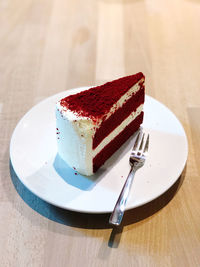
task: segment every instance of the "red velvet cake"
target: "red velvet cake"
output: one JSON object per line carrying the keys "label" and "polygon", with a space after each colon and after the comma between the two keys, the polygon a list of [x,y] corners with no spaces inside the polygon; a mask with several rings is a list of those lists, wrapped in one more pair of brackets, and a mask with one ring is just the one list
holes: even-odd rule
{"label": "red velvet cake", "polygon": [[60,100],[57,104],[56,112],[57,122],[57,127],[59,132],[58,147],[58,152],[62,159],[70,166],[74,168],[79,172],[85,175],[92,175],[134,132],[138,130],[143,120],[144,88],[144,76],[141,72],[134,75],[127,76],[113,81],[100,86],[94,87],[66,97]]}

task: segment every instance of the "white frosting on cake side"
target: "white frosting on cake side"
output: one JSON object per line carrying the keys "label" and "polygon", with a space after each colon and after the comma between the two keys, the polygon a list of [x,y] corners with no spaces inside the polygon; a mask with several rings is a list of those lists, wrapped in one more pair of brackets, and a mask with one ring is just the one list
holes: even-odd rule
{"label": "white frosting on cake side", "polygon": [[81,119],[73,116],[72,112],[68,111],[63,111],[62,107],[58,102],[56,109],[57,128],[59,133],[58,138],[58,153],[63,160],[71,167],[75,169],[79,172],[86,175],[91,175],[92,165],[92,144],[94,132],[94,126],[93,121],[82,117]]}

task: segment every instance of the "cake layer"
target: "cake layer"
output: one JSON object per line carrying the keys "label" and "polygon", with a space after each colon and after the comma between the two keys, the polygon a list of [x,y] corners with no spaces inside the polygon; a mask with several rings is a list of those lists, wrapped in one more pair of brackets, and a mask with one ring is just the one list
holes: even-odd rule
{"label": "cake layer", "polygon": [[132,87],[142,79],[144,79],[144,75],[140,72],[136,74],[128,76],[106,83],[103,85],[95,87],[89,89],[62,99],[60,103],[63,108],[68,109],[82,117],[87,117],[95,121],[101,120],[103,118],[109,113],[114,104],[116,104],[121,97],[129,91],[131,87]]}
{"label": "cake layer", "polygon": [[126,126],[122,132],[121,132],[109,143],[93,158],[93,172],[96,172],[104,163],[108,158],[112,156],[112,154],[118,150],[125,141],[127,141],[130,136],[136,131],[137,131],[141,124],[143,120],[143,112],[141,112],[139,116],[128,125]]}
{"label": "cake layer", "polygon": [[107,120],[103,121],[99,128],[98,127],[96,131],[93,140],[93,149],[95,149],[105,137],[109,134],[124,120],[134,111],[142,104],[144,103],[144,88],[145,87],[141,86],[141,89],[135,93],[132,97],[127,100],[124,105],[116,110],[116,112],[111,115]]}
{"label": "cake layer", "polygon": [[[85,121],[68,120],[71,119],[71,114],[68,114],[68,111],[64,112],[60,112],[58,103],[56,111],[57,123],[57,131],[59,132],[58,147],[59,154],[63,160],[67,162],[71,167],[75,167],[77,171],[85,175],[93,175],[93,158],[103,150],[105,146],[106,146],[120,134],[126,127],[128,125],[140,115],[143,109],[143,105],[141,105],[134,111],[117,127],[105,138],[101,142],[95,149],[92,149],[92,143],[94,132],[93,128],[88,123],[92,122],[87,120]],[[69,134],[71,138],[66,138]],[[88,130],[85,128],[88,127]]]}
{"label": "cake layer", "polygon": [[92,154],[93,158],[109,143],[118,135],[124,130],[127,126],[128,125],[140,115],[143,109],[143,104],[141,104],[137,109],[130,114],[129,115],[126,119],[122,121],[120,125],[119,125],[107,136],[106,136],[96,148],[92,150]]}
{"label": "cake layer", "polygon": [[144,76],[141,72],[134,75],[127,76],[103,85],[84,90],[79,93],[70,95],[60,100],[56,106],[57,130],[58,152],[62,159],[70,166],[83,175],[92,175],[137,129],[142,122],[143,117],[144,89]]}

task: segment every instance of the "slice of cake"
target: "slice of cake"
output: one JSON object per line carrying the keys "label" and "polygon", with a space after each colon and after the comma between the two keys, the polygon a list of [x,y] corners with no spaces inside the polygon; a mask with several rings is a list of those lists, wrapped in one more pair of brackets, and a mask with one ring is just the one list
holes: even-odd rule
{"label": "slice of cake", "polygon": [[71,167],[75,169],[80,173],[86,175],[92,175],[135,131],[137,131],[143,120],[144,88],[144,76],[141,72],[136,74],[118,79],[100,86],[94,87],[76,94],[70,95],[60,100],[56,106],[56,110],[58,141],[58,152],[61,158]]}

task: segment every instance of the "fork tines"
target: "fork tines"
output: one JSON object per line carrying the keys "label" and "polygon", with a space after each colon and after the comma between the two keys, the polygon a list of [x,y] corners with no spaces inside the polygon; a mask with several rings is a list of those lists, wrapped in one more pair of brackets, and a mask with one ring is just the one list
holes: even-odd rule
{"label": "fork tines", "polygon": [[[149,133],[147,136],[146,140],[145,145],[144,145],[145,133],[142,133],[142,131],[138,131],[140,132],[137,134],[136,140],[133,147],[132,152],[135,153],[137,151],[139,154],[142,153],[143,150],[143,153],[147,152],[149,147]],[[143,147],[144,146],[144,149]]]}

